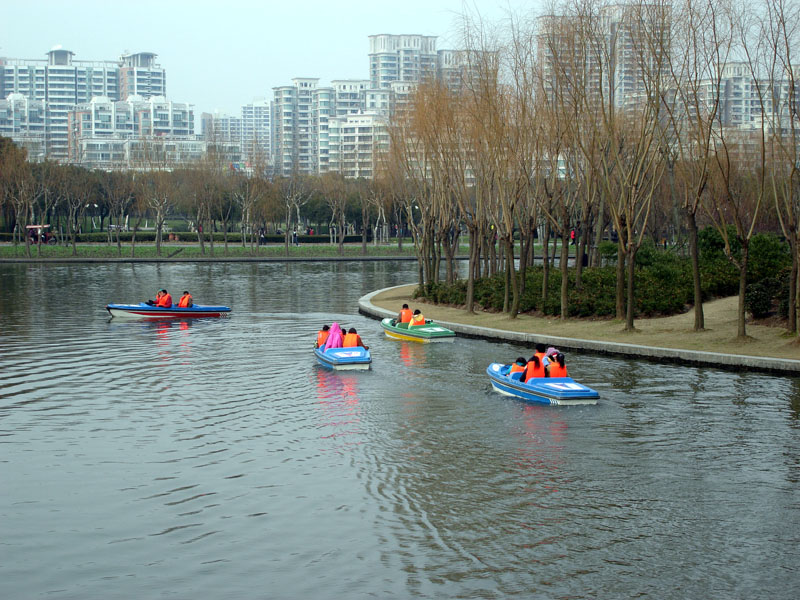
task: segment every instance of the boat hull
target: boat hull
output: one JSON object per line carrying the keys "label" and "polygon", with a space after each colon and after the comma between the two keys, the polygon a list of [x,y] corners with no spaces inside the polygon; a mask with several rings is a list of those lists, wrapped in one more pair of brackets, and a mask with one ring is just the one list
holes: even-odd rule
{"label": "boat hull", "polygon": [[530,402],[551,405],[591,405],[596,404],[599,397],[598,392],[567,377],[561,378],[536,378],[528,382],[524,383],[503,373],[507,366],[497,363],[493,363],[486,369],[493,388],[498,392],[505,395],[520,398]]}
{"label": "boat hull", "polygon": [[454,332],[442,326],[435,323],[426,323],[425,325],[406,328],[400,327],[396,324],[392,324],[393,318],[385,318],[381,321],[381,325],[387,337],[395,339],[425,343],[440,342],[453,342],[455,336]]}
{"label": "boat hull", "polygon": [[371,356],[368,350],[361,347],[351,347],[347,348],[339,348],[327,350],[318,348],[314,348],[314,352],[317,359],[318,363],[327,368],[334,370],[366,370],[370,369],[371,361]]}
{"label": "boat hull", "polygon": [[197,318],[224,317],[232,310],[226,306],[212,306],[196,305],[186,308],[174,307],[170,308],[156,307],[143,303],[131,305],[121,304],[108,304],[106,308],[112,317],[131,319],[152,319]]}

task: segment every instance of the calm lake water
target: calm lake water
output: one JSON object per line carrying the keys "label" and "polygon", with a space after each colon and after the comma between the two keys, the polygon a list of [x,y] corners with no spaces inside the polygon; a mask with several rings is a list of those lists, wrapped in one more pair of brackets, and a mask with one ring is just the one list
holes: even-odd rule
{"label": "calm lake water", "polygon": [[[377,322],[357,314],[357,298],[371,290],[414,281],[416,268],[409,262],[285,264],[0,265],[0,598],[280,598],[797,598],[797,552],[800,547],[800,380],[573,354],[568,357],[571,375],[601,392],[598,406],[536,407],[493,392],[484,371],[489,363],[531,353],[529,348],[464,339],[451,344],[416,344],[385,339]],[[149,323],[109,320],[105,303],[141,301],[166,286],[176,298],[186,288],[198,302],[231,305],[231,319]],[[357,329],[374,354],[371,372],[332,373],[315,364],[311,345],[320,326],[333,320]]]}

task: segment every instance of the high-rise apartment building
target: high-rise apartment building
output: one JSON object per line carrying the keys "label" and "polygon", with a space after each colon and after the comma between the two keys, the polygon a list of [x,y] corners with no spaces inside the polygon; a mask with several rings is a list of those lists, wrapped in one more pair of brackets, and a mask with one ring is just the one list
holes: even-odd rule
{"label": "high-rise apartment building", "polygon": [[272,153],[271,118],[271,104],[268,100],[261,98],[241,107],[242,137],[241,141],[243,157],[254,164],[257,158],[259,162],[269,163]]}
{"label": "high-rise apartment building", "polygon": [[126,54],[121,57],[118,74],[119,84],[119,100],[125,100],[129,97],[134,95],[143,97],[166,96],[166,79],[165,70],[155,63],[157,54],[146,52],[131,54]]}
{"label": "high-rise apartment building", "polygon": [[5,99],[0,99],[0,136],[10,138],[18,145],[27,150],[29,160],[36,161],[44,160],[46,153],[46,141],[47,119],[44,102],[39,100],[32,100],[20,93],[12,93]]}
{"label": "high-rise apartment building", "polygon": [[[590,101],[603,103],[616,108],[633,107],[641,103],[646,92],[646,83],[666,79],[668,65],[662,53],[669,52],[669,8],[662,5],[620,5],[604,6],[596,16],[550,15],[539,17],[537,43],[546,94],[554,94],[559,87],[559,93],[566,96],[576,93],[586,94]],[[592,31],[593,39],[582,38],[580,31]],[[589,24],[585,23],[586,18],[593,21]]]}
{"label": "high-rise apartment building", "polygon": [[365,103],[366,93],[370,88],[371,84],[370,80],[332,80],[331,85],[335,92],[335,116],[341,116],[363,112]]}
{"label": "high-rise apartment building", "polygon": [[319,117],[313,110],[314,100],[319,78],[293,78],[293,85],[273,88],[274,95],[273,106],[273,153],[275,174],[288,175],[294,173],[315,173],[318,159],[313,151],[316,145],[312,132]]}
{"label": "high-rise apartment building", "polygon": [[68,155],[68,114],[75,106],[89,102],[93,97],[101,96],[117,100],[136,94],[144,97],[165,94],[165,74],[163,69],[155,63],[155,54],[147,53],[125,55],[118,61],[84,61],[74,60],[72,51],[57,47],[47,53],[47,59],[37,60],[0,58],[0,98],[5,98],[15,92],[30,99],[44,102],[46,115],[46,156],[59,160],[65,160]]}
{"label": "high-rise apartment building", "polygon": [[273,88],[274,96],[272,117],[274,167],[276,174],[342,172],[347,177],[373,177],[375,170],[375,148],[388,144],[387,125],[389,116],[407,105],[416,86],[426,79],[440,77],[454,89],[463,83],[466,68],[465,53],[455,51],[436,51],[436,36],[383,34],[369,36],[370,79],[333,79],[330,87],[319,87],[319,78],[295,78],[292,85]]}
{"label": "high-rise apartment building", "polygon": [[127,141],[136,140],[141,146],[156,141],[168,151],[170,143],[176,147],[177,143],[195,141],[193,107],[188,104],[171,102],[162,97],[143,98],[134,95],[123,101],[116,101],[103,96],[96,96],[87,103],[81,104],[70,111],[68,118],[68,159],[73,163],[102,168],[118,168],[122,165],[126,166],[130,156],[126,154],[131,146]]}
{"label": "high-rise apartment building", "polygon": [[201,116],[201,135],[206,141],[219,142],[230,142],[241,143],[242,137],[243,126],[241,117],[216,112],[214,113],[203,113]]}
{"label": "high-rise apartment building", "polygon": [[369,36],[369,59],[371,88],[376,89],[382,89],[389,88],[392,82],[396,81],[417,83],[427,78],[433,78],[436,73],[437,54],[436,47],[437,36],[380,34]]}
{"label": "high-rise apartment building", "polygon": [[376,114],[351,114],[331,118],[329,124],[329,159],[328,170],[341,173],[345,178],[374,178],[381,159],[381,154],[388,151],[389,143],[389,135],[387,129],[387,117]]}

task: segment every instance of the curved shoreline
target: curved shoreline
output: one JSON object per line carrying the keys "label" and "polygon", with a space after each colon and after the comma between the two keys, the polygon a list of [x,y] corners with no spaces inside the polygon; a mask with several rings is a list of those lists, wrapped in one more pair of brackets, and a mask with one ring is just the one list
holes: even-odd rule
{"label": "curved shoreline", "polygon": [[[771,357],[742,355],[684,349],[642,345],[610,341],[564,337],[538,333],[524,332],[473,325],[438,318],[435,320],[464,337],[516,343],[532,346],[539,342],[575,352],[583,352],[602,355],[641,359],[654,362],[680,364],[698,367],[710,367],[731,370],[742,370],[762,372],[787,376],[800,376],[800,360]],[[358,304],[360,313],[371,318],[380,319],[390,316],[395,316],[398,312],[375,305],[372,301],[376,296],[408,287],[408,285],[401,285],[374,291],[361,297]]]}

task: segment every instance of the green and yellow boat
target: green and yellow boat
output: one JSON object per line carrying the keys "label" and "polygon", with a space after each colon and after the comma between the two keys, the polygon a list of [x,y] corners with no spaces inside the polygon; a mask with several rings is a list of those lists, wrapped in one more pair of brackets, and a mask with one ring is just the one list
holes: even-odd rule
{"label": "green and yellow boat", "polygon": [[409,327],[407,323],[398,323],[396,319],[392,318],[385,318],[381,321],[381,325],[387,336],[391,338],[425,343],[438,342],[452,342],[456,336],[454,332],[432,321],[426,321],[425,325]]}

